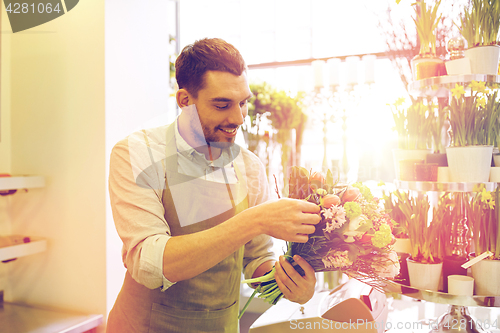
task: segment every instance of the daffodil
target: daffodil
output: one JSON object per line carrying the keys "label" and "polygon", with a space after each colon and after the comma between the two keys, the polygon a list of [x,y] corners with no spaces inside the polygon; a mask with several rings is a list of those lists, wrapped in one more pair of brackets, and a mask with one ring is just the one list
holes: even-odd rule
{"label": "daffodil", "polygon": [[477,106],[484,108],[486,105],[486,98],[483,96],[476,98],[476,102]]}
{"label": "daffodil", "polygon": [[453,98],[454,96],[457,100],[460,99],[465,93],[465,91],[463,86],[458,84],[455,84],[455,88],[452,88],[451,90]]}
{"label": "daffodil", "polygon": [[480,195],[481,201],[483,203],[488,205],[490,209],[494,209],[495,203],[491,194],[491,192],[487,191],[484,187]]}
{"label": "daffodil", "polygon": [[480,82],[472,80],[470,84],[471,90],[480,93],[488,93],[488,90],[485,85],[487,83],[485,82]]}

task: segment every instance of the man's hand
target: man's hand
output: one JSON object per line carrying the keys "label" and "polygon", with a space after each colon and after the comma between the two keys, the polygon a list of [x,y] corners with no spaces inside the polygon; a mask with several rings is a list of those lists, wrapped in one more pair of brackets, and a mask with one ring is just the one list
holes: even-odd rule
{"label": "man's hand", "polygon": [[251,208],[242,213],[246,214],[250,214],[249,219],[256,221],[263,233],[282,240],[293,242],[307,242],[308,238],[308,234],[314,233],[315,229],[315,225],[321,221],[319,206],[313,203],[302,200],[286,198],[267,202]]}
{"label": "man's hand", "polygon": [[301,257],[296,254],[293,258],[296,263],[304,270],[305,275],[301,276],[283,256],[280,256],[279,261],[275,263],[276,270],[275,275],[275,279],[281,291],[288,300],[301,304],[305,303],[311,299],[314,293],[316,281],[314,269]]}

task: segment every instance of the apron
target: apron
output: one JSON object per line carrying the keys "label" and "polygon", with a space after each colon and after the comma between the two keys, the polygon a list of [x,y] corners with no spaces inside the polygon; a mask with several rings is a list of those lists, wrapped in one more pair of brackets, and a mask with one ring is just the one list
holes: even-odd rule
{"label": "apron", "polygon": [[[138,332],[158,333],[163,332],[195,333],[200,332],[220,332],[235,333],[239,331],[239,324],[238,320],[240,287],[244,247],[242,247],[213,267],[193,278],[178,282],[163,292],[159,288],[152,290],[136,282],[127,271],[122,289],[108,319],[108,331],[113,333]],[[234,167],[238,180],[237,184],[216,183],[178,173],[177,155],[174,123],[167,128],[165,175],[165,188],[163,192],[162,200],[165,210],[165,218],[169,225],[172,236],[184,235],[208,229],[225,221],[248,207],[247,184],[235,162]],[[236,159],[243,163],[241,152]]]}

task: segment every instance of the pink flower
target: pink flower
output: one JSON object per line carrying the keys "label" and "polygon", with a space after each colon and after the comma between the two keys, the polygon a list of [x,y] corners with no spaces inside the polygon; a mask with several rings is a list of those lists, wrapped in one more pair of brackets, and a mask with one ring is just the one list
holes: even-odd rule
{"label": "pink flower", "polygon": [[323,263],[327,269],[334,268],[346,268],[352,265],[353,263],[349,258],[347,250],[343,251],[335,250],[330,250],[327,255],[323,258],[322,259]]}
{"label": "pink flower", "polygon": [[331,232],[341,227],[346,221],[346,213],[344,207],[340,206],[332,206],[328,209],[323,209],[321,212],[326,220],[326,227],[322,230],[325,232]]}

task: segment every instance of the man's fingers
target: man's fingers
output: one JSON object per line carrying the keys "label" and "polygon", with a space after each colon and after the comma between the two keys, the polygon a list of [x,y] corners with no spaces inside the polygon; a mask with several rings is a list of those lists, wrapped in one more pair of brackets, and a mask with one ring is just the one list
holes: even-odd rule
{"label": "man's fingers", "polygon": [[304,259],[300,256],[298,255],[294,255],[293,258],[296,263],[303,269],[306,274],[305,274],[304,278],[309,279],[314,278],[315,280],[315,272],[311,265]]}

